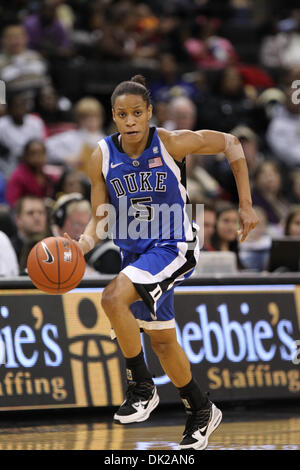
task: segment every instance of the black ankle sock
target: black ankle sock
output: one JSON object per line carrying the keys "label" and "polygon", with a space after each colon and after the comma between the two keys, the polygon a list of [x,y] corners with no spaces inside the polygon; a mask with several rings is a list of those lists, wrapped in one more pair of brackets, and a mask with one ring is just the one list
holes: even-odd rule
{"label": "black ankle sock", "polygon": [[137,383],[142,382],[148,381],[153,382],[152,377],[146,366],[144,358],[143,349],[137,356],[131,358],[125,358],[126,364],[126,369],[127,377],[128,381]]}
{"label": "black ankle sock", "polygon": [[207,396],[202,393],[196,381],[192,378],[190,382],[185,386],[178,389],[181,399],[187,411],[194,411],[202,409],[208,408],[209,402]]}

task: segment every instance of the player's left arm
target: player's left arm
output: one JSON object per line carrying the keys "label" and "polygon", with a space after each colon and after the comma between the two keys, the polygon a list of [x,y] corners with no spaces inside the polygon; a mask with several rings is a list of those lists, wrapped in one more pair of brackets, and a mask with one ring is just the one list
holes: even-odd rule
{"label": "player's left arm", "polygon": [[238,138],[230,134],[216,131],[204,130],[198,131],[180,130],[171,132],[159,129],[159,135],[163,142],[167,150],[176,160],[181,161],[189,154],[214,155],[220,153],[224,153],[230,165],[235,178],[239,197],[239,213],[240,229],[239,233],[241,243],[245,240],[250,231],[255,228],[259,221],[258,217],[252,207],[252,201],[247,164],[243,149]]}

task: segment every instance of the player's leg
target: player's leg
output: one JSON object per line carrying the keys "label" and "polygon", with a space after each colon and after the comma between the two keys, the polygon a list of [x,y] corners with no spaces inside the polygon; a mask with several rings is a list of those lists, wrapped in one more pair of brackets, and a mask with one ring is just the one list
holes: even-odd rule
{"label": "player's leg", "polygon": [[116,278],[112,280],[104,290],[102,294],[102,305],[105,312],[110,321],[125,359],[128,386],[125,399],[119,409],[114,416],[114,419],[123,424],[143,421],[147,419],[152,411],[159,403],[159,398],[151,376],[145,363],[141,342],[140,333],[140,329],[137,322],[130,309],[130,305],[140,299],[139,295],[136,290],[133,284],[126,275],[120,273]]}
{"label": "player's leg", "polygon": [[202,450],[206,448],[208,443],[208,438],[220,423],[222,418],[222,413],[213,403],[208,400],[207,396],[203,394],[199,386],[192,376],[189,362],[185,353],[177,341],[176,332],[175,328],[163,330],[145,330],[150,337],[151,345],[155,353],[156,353],[165,372],[178,390],[188,416],[186,425],[180,445],[181,449],[194,448],[192,449]]}
{"label": "player's leg", "polygon": [[141,350],[140,328],[130,309],[130,305],[140,298],[134,286],[127,276],[120,272],[105,288],[102,294],[102,306],[115,332],[119,344],[123,354],[126,357],[135,357]]}

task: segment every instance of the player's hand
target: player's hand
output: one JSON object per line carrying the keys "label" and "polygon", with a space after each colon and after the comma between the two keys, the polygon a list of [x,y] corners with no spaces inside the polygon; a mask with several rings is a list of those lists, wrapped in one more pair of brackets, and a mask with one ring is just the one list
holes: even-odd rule
{"label": "player's hand", "polygon": [[240,207],[238,212],[239,216],[240,230],[236,231],[240,237],[240,242],[246,241],[245,240],[250,232],[252,230],[256,227],[259,222],[259,220],[252,206],[247,206],[249,207]]}
{"label": "player's hand", "polygon": [[83,248],[80,242],[76,240],[72,239],[71,238],[68,234],[68,233],[65,232],[64,234],[64,238],[68,239],[71,242],[75,243],[78,247],[84,256],[85,253]]}

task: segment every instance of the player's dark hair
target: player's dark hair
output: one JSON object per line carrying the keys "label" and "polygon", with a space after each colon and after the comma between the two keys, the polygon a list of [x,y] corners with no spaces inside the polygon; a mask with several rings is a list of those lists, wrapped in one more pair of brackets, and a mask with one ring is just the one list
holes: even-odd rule
{"label": "player's dark hair", "polygon": [[136,75],[129,81],[125,81],[120,83],[115,89],[112,94],[111,99],[111,104],[113,108],[117,97],[122,95],[129,94],[140,95],[146,103],[148,108],[150,104],[150,93],[146,86],[146,82],[145,78],[141,75]]}

